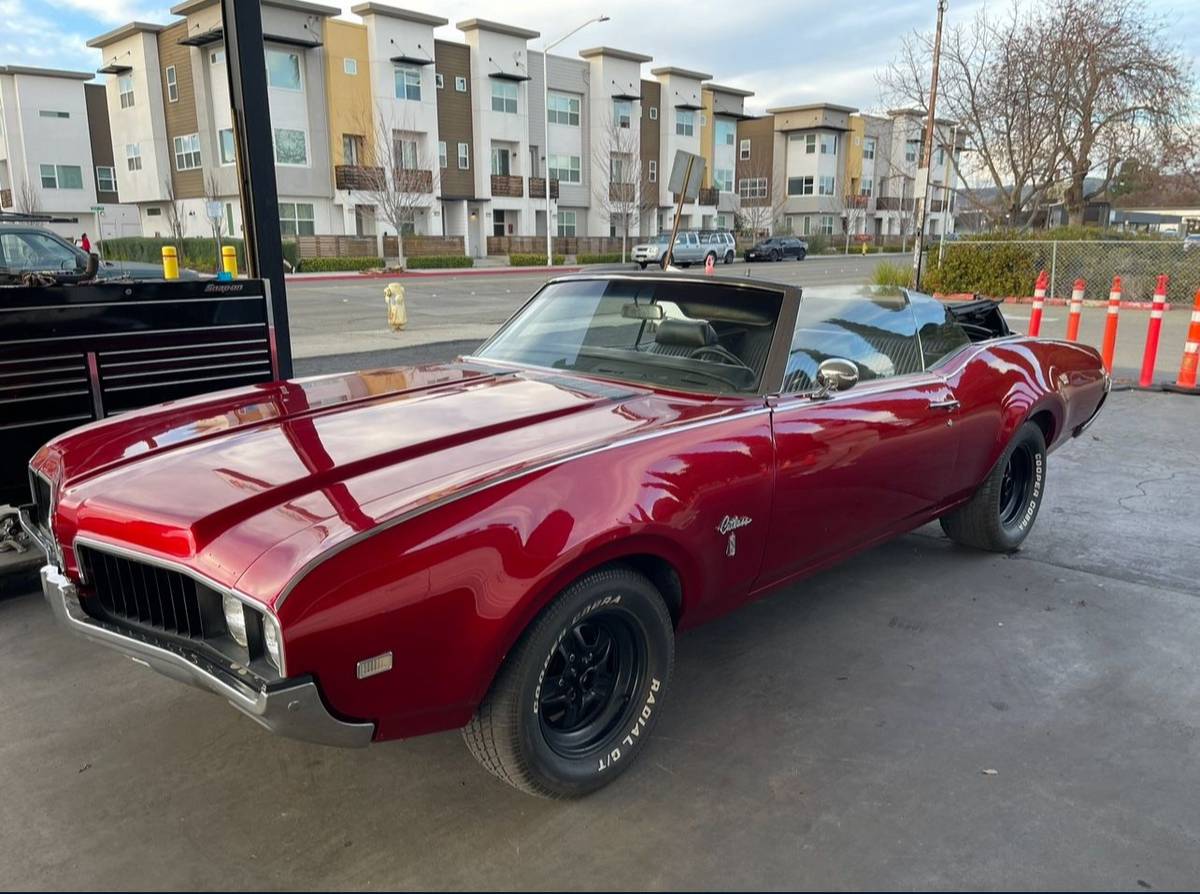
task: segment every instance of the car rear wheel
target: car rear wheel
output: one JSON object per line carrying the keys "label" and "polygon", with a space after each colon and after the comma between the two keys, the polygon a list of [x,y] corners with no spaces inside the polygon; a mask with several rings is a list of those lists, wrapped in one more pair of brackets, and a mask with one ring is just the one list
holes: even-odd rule
{"label": "car rear wheel", "polygon": [[472,754],[489,772],[524,792],[550,798],[578,797],[605,785],[630,766],[642,749],[657,718],[672,670],[674,653],[673,623],[660,593],[645,577],[624,566],[613,566],[588,574],[562,592],[533,623],[513,648],[463,736]]}
{"label": "car rear wheel", "polygon": [[803,261],[806,257],[806,250],[802,249],[798,252],[796,259],[799,261]]}
{"label": "car rear wheel", "polygon": [[1046,466],[1046,444],[1041,430],[1035,423],[1027,422],[1019,429],[1006,450],[969,502],[939,519],[944,532],[957,543],[974,548],[999,552],[1011,552],[1017,550],[1032,528],[1044,497]]}
{"label": "car rear wheel", "polygon": [[638,265],[640,269],[645,270],[647,267],[647,262],[642,261],[644,262],[638,262]]}
{"label": "car rear wheel", "polygon": [[723,260],[726,265],[732,264],[734,262],[735,258],[734,252],[728,251],[725,255]]}
{"label": "car rear wheel", "polygon": [[772,250],[769,255],[769,259],[774,262],[777,262],[781,260],[781,253],[777,250]]}

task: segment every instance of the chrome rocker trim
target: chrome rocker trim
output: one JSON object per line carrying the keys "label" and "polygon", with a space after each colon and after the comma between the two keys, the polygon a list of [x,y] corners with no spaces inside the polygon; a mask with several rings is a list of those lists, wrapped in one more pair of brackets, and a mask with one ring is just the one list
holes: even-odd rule
{"label": "chrome rocker trim", "polygon": [[99,623],[86,614],[80,604],[76,587],[56,566],[49,564],[40,569],[43,593],[58,620],[76,634],[122,653],[160,673],[219,695],[244,714],[276,734],[314,743],[342,747],[363,747],[369,744],[374,734],[374,723],[348,722],[334,717],[325,706],[315,681],[310,678],[298,678],[271,685],[264,690],[256,690],[221,677],[178,653],[151,642],[123,634]]}

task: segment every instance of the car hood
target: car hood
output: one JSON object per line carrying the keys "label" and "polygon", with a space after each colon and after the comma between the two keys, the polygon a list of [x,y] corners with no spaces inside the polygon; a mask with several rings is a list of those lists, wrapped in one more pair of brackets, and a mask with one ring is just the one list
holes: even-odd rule
{"label": "car hood", "polygon": [[77,534],[124,545],[169,559],[269,605],[297,571],[322,551],[386,521],[453,494],[639,432],[721,411],[721,401],[662,395],[649,390],[531,369],[511,369],[463,361],[450,364],[386,369],[283,382],[225,392],[130,413],[67,433],[41,449],[33,466],[57,484],[56,536],[69,545]]}

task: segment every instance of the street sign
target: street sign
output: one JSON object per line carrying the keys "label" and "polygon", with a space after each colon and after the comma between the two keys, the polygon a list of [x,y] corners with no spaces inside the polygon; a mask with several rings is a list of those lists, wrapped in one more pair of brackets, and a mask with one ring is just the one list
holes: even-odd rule
{"label": "street sign", "polygon": [[104,206],[100,205],[91,206],[90,211],[95,214],[100,216],[104,216],[105,212]]}
{"label": "street sign", "polygon": [[206,212],[207,218],[211,221],[220,221],[223,217],[223,210],[220,201],[211,201],[206,203]]}
{"label": "street sign", "polygon": [[[668,190],[677,196],[683,194],[685,201],[696,201],[704,178],[706,161],[702,156],[682,150],[676,150],[671,173],[668,183]],[[691,174],[686,185],[685,180],[687,174],[689,160],[691,161]]]}

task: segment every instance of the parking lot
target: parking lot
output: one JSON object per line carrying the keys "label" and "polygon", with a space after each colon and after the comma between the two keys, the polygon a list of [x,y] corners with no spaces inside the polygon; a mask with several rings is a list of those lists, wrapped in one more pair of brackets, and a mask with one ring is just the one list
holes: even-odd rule
{"label": "parking lot", "polygon": [[58,630],[37,593],[0,600],[0,830],[0,885],[6,888],[453,888],[555,889],[708,888],[1188,888],[1200,872],[1200,805],[1195,796],[1200,748],[1200,512],[1200,472],[1194,460],[1200,425],[1195,398],[1119,391],[1093,429],[1052,456],[1046,504],[1024,550],[1010,558],[955,548],[931,525],[680,638],[674,687],[651,746],[619,783],[581,802],[544,802],[516,793],[478,768],[455,733],[345,752],[274,738],[212,696],[182,686]]}

